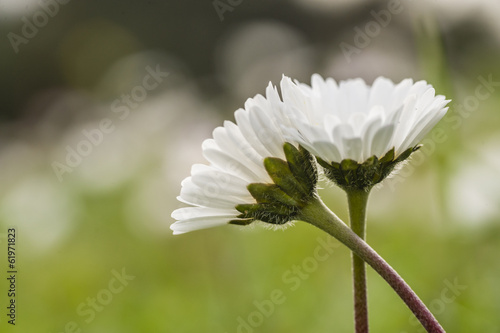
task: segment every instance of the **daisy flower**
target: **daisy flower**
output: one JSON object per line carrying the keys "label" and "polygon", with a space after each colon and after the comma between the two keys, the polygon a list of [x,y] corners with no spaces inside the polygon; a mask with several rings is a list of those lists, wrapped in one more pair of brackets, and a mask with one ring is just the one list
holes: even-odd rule
{"label": "daisy flower", "polygon": [[[298,211],[297,205],[304,203],[307,197],[314,193],[316,178],[313,158],[306,151],[298,149],[290,144],[286,145],[281,125],[288,122],[280,118],[281,110],[284,106],[275,87],[270,84],[267,88],[265,97],[259,95],[246,101],[244,109],[240,109],[235,112],[236,123],[229,121],[224,122],[224,126],[216,128],[213,133],[213,138],[203,142],[202,147],[204,157],[209,161],[210,165],[196,164],[191,168],[191,176],[182,181],[182,188],[178,200],[191,206],[175,210],[171,216],[177,221],[170,226],[175,235],[195,230],[218,226],[230,223],[244,225],[259,220],[273,224],[283,224],[291,220]],[[304,164],[308,167],[304,174]]]}
{"label": "daisy flower", "polygon": [[[284,109],[292,125],[287,127],[287,139],[299,143],[317,157],[319,162],[325,169],[327,176],[343,188],[356,187],[367,189],[380,181],[390,173],[396,164],[405,159],[418,148],[418,144],[446,113],[448,100],[443,96],[436,94],[432,86],[425,81],[414,82],[410,79],[406,79],[396,84],[384,77],[378,77],[370,87],[361,78],[337,82],[333,78],[323,79],[319,74],[313,74],[311,86],[294,81],[284,76],[281,82],[283,101],[288,108]],[[365,168],[358,170],[359,166],[365,164]]]}
{"label": "daisy flower", "polygon": [[[245,103],[245,108],[235,111],[236,123],[228,121],[214,130],[212,139],[206,140],[201,147],[209,165],[196,164],[192,167],[191,176],[183,181],[179,200],[191,206],[175,210],[171,216],[177,220],[171,227],[175,234],[227,224],[246,225],[258,220],[274,225],[282,225],[295,220],[300,220],[315,226],[336,238],[353,251],[353,281],[355,300],[355,331],[368,332],[368,319],[365,262],[376,270],[401,297],[429,332],[444,332],[441,326],[418,297],[397,273],[365,241],[366,208],[370,189],[388,175],[398,163],[409,157],[418,147],[418,143],[445,114],[448,101],[442,96],[436,96],[433,88],[424,81],[414,82],[408,78],[397,84],[385,78],[377,78],[371,87],[360,79],[342,81],[338,84],[331,78],[325,80],[318,75],[312,75],[312,86],[291,81],[287,76],[281,80],[281,97],[271,83],[267,88],[265,97],[258,95]],[[326,176],[346,190],[349,207],[350,227],[337,217],[321,200],[316,191],[318,177],[316,161],[324,168]]]}

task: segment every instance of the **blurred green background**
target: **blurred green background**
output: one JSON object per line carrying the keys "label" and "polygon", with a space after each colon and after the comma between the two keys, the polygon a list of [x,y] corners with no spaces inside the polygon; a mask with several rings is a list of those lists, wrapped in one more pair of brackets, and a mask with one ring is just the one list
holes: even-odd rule
{"label": "blurred green background", "polygon": [[[379,74],[398,81],[406,77],[427,80],[441,94],[453,99],[448,115],[424,141],[424,148],[395,176],[372,193],[368,217],[368,242],[407,280],[449,332],[500,332],[500,132],[500,65],[500,3],[496,1],[378,1],[358,0],[228,1],[132,1],[0,0],[0,82],[2,101],[0,111],[0,321],[1,332],[121,332],[353,332],[350,253],[335,241],[321,250],[328,258],[319,262],[313,255],[328,239],[322,232],[300,222],[283,232],[231,226],[172,236],[170,212],[183,205],[176,201],[182,179],[189,175],[191,164],[202,161],[200,143],[247,99],[263,91],[268,82],[278,83],[282,73],[307,83],[314,72],[340,80],[360,76],[370,84]],[[403,303],[380,277],[368,270],[370,324],[373,332],[423,332]],[[7,325],[7,228],[17,228],[17,325]],[[343,220],[347,218],[345,197],[340,190],[323,183],[324,200]],[[82,150],[85,156],[75,157],[70,151]],[[162,72],[151,80],[153,71]]]}

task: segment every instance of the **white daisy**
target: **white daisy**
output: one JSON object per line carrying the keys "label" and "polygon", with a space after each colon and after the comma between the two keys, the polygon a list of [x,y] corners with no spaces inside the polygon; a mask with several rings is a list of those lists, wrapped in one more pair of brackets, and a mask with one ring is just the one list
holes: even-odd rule
{"label": "white daisy", "polygon": [[257,203],[246,187],[253,183],[273,183],[263,164],[264,158],[269,157],[285,158],[283,150],[284,138],[281,128],[283,122],[278,119],[278,112],[283,106],[276,89],[270,84],[267,88],[265,97],[259,95],[246,101],[244,109],[240,109],[235,112],[236,124],[226,120],[223,127],[216,128],[213,133],[213,139],[208,139],[202,143],[203,156],[209,161],[210,165],[197,164],[192,167],[191,176],[182,181],[182,188],[178,200],[193,206],[177,209],[171,214],[176,221],[171,227],[175,234],[222,225],[230,222],[244,224],[251,219],[237,217],[242,214],[235,207],[239,205],[249,205]]}
{"label": "white daisy", "polygon": [[415,147],[446,113],[448,100],[443,96],[436,95],[433,87],[424,81],[414,82],[410,79],[406,79],[397,84],[384,77],[378,77],[370,88],[362,79],[353,79],[337,83],[332,77],[325,80],[318,74],[313,74],[311,86],[292,81],[287,77],[282,77],[281,88],[284,102],[287,106],[288,117],[292,120],[293,125],[288,130],[291,139],[298,142],[323,161],[340,163],[342,160],[349,159],[362,163],[372,156],[381,158],[394,148],[394,159],[410,148]]}
{"label": "white daisy", "polygon": [[[360,79],[345,81],[337,85],[333,79],[324,80],[318,75],[313,75],[311,87],[283,77],[281,84],[282,99],[271,83],[267,88],[265,97],[258,95],[245,103],[245,108],[235,111],[236,124],[228,121],[213,131],[213,139],[206,140],[202,145],[203,153],[210,165],[193,165],[190,176],[183,181],[179,200],[192,206],[175,210],[171,216],[178,221],[171,226],[175,234],[231,223],[246,224],[258,219],[274,224],[285,224],[313,194],[315,190],[316,172],[309,153],[315,155],[329,178],[345,189],[354,188],[367,190],[387,176],[398,162],[409,156],[421,139],[445,114],[448,101],[442,96],[436,96],[433,88],[424,81],[414,83],[409,78],[396,85],[386,78],[378,78],[370,88]],[[283,148],[285,141],[304,146],[309,152],[288,147],[288,153],[286,157]],[[275,160],[264,166],[264,160],[270,157],[286,160],[292,170]],[[248,185],[257,183],[270,185],[255,187],[252,193]]]}

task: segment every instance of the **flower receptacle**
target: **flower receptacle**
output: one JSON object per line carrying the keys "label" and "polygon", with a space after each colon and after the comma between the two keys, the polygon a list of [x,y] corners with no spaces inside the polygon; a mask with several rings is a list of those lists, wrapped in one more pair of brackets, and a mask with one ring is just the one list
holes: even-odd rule
{"label": "flower receptacle", "polygon": [[370,157],[362,163],[349,159],[345,159],[340,162],[327,162],[317,157],[318,162],[323,168],[326,176],[340,187],[346,191],[358,190],[369,191],[374,186],[386,178],[394,169],[399,163],[405,160],[414,152],[420,148],[420,144],[404,151],[396,157],[394,148],[389,151],[380,159],[375,156]]}

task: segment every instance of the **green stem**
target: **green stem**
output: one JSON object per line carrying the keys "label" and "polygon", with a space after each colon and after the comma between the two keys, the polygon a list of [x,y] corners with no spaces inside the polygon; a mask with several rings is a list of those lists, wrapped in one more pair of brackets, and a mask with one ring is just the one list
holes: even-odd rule
{"label": "green stem", "polygon": [[328,233],[337,239],[345,245],[374,269],[390,285],[406,304],[429,333],[441,333],[445,332],[444,330],[425,305],[410,287],[388,263],[342,221],[332,212],[327,208],[319,198],[315,198],[301,210],[299,219],[309,223]]}
{"label": "green stem", "polygon": [[[354,306],[355,328],[355,333],[369,333],[367,297],[366,272],[365,261],[353,252],[352,253],[353,280],[354,298]],[[366,209],[368,200],[369,192],[358,190],[346,191],[348,199],[350,222],[351,229],[362,239],[365,240],[366,213]]]}

